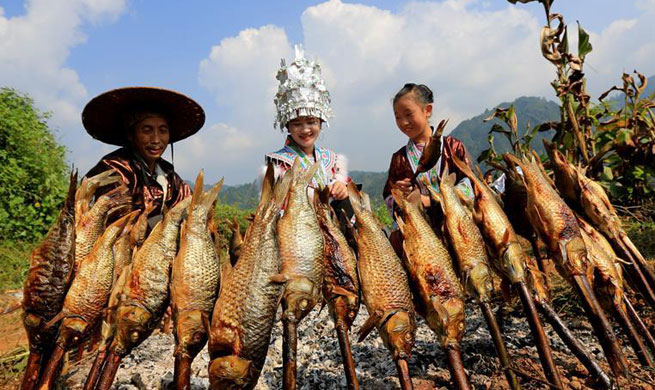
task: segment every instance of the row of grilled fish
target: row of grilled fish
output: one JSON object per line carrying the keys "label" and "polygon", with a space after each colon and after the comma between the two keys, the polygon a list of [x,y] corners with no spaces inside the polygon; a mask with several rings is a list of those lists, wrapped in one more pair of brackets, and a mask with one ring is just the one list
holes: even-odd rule
{"label": "row of grilled fish", "polygon": [[[278,305],[282,301],[284,327],[284,389],[295,388],[296,325],[322,300],[328,303],[338,334],[349,388],[358,389],[347,333],[359,309],[360,290],[370,316],[360,331],[361,341],[375,326],[397,365],[402,389],[412,388],[408,365],[416,330],[415,312],[423,316],[446,352],[455,388],[470,389],[458,347],[464,331],[464,295],[467,291],[480,303],[512,389],[519,388],[488,302],[492,292],[492,268],[520,293],[549,383],[561,389],[561,383],[533,303],[548,306],[548,292],[543,275],[527,252],[524,240],[516,233],[492,190],[462,162],[457,162],[461,171],[471,180],[475,195],[472,214],[454,188],[454,175],[443,175],[439,193],[432,193],[445,215],[445,232],[433,229],[424,218],[420,205],[394,191],[394,198],[402,213],[396,217],[404,239],[404,256],[399,259],[372,212],[366,195],[349,184],[349,197],[355,213],[357,229],[350,230],[357,248],[350,248],[328,203],[328,190],[317,191],[312,206],[305,190],[318,166],[304,170],[297,164],[275,182],[272,167],[267,172],[257,211],[241,242],[235,233],[229,259],[217,251],[212,212],[221,184],[203,192],[202,174],[197,178],[194,195],[172,208],[144,241],[148,213],[130,212],[104,229],[106,216],[124,212],[130,200],[123,186],[102,196],[90,207],[94,189],[116,180],[109,175],[84,180],[76,194],[73,175],[67,201],[56,225],[33,255],[31,269],[25,287],[25,322],[30,338],[31,355],[22,388],[52,388],[63,353],[100,326],[99,351],[84,389],[110,389],[121,359],[153,332],[170,303],[175,323],[175,382],[178,389],[190,388],[190,364],[209,339],[210,364],[209,369],[212,388],[254,389],[265,360]],[[539,169],[527,160],[507,155],[508,164],[522,167],[521,181],[527,194],[528,216],[562,272],[580,288],[590,313],[601,323],[597,330],[615,375],[625,374],[628,367],[588,284],[600,279],[597,290],[614,299],[603,306],[620,307],[626,317],[639,318],[621,293],[621,276],[614,265],[616,256],[605,256],[603,265],[590,266],[588,258],[604,257],[611,245],[600,248],[583,239],[596,233],[590,225],[585,236],[572,228],[577,220]],[[647,361],[647,347],[633,339],[633,345],[644,350],[642,361]],[[596,364],[596,373],[606,385],[609,381]],[[594,278],[593,269],[600,269],[601,278]]]}

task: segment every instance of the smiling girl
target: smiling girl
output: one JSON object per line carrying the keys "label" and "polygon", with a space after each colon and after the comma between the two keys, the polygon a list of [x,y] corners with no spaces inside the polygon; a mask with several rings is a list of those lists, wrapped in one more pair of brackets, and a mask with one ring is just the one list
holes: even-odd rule
{"label": "smiling girl", "polygon": [[349,178],[347,173],[345,157],[325,148],[319,147],[316,142],[321,132],[323,124],[328,125],[328,119],[332,114],[329,94],[321,77],[320,66],[316,61],[307,61],[300,46],[295,46],[296,56],[294,62],[287,66],[283,58],[277,78],[280,82],[279,88],[274,101],[277,111],[276,126],[288,132],[283,149],[265,155],[266,163],[274,163],[276,178],[282,174],[292,166],[295,159],[300,159],[302,168],[307,169],[316,162],[320,162],[320,167],[310,184],[309,195],[313,198],[313,192],[321,186],[329,186],[331,198],[338,200],[344,199],[348,196],[347,185]]}
{"label": "smiling girl", "polygon": [[[431,204],[428,187],[433,187],[438,193],[440,177],[444,169],[456,173],[458,182],[457,187],[466,197],[473,198],[470,183],[459,171],[452,161],[452,156],[456,156],[471,166],[471,161],[464,145],[460,140],[450,136],[441,137],[441,145],[440,156],[436,164],[429,171],[419,174],[414,180],[414,175],[424,148],[432,136],[434,129],[430,124],[430,120],[433,114],[433,93],[428,87],[422,84],[407,83],[393,98],[393,108],[396,124],[400,131],[408,137],[408,142],[392,155],[388,176],[383,192],[383,195],[393,217],[395,209],[390,191],[395,188],[403,192],[406,196],[413,192],[418,192],[430,218],[433,227],[441,224],[442,216],[440,207]],[[397,245],[400,237],[397,230],[392,233],[391,239],[396,249],[401,248]]]}

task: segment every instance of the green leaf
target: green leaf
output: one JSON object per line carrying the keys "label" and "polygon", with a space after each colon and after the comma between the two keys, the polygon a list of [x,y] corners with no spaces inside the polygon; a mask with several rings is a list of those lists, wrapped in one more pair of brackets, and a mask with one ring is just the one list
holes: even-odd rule
{"label": "green leaf", "polygon": [[633,132],[632,130],[623,128],[625,129],[619,129],[616,135],[616,142],[620,144],[624,144],[628,143],[631,139]]}
{"label": "green leaf", "polygon": [[592,46],[589,40],[589,35],[582,27],[578,20],[578,55],[581,60],[585,60],[584,59],[588,53],[589,54],[592,50]]}
{"label": "green leaf", "polygon": [[607,166],[606,165],[603,169],[603,171],[600,177],[602,181],[610,181],[614,179],[613,173],[611,168]]}
{"label": "green leaf", "polygon": [[487,149],[483,151],[482,151],[478,157],[477,158],[477,162],[480,163],[481,163],[488,160],[488,159],[491,154],[491,149]]}

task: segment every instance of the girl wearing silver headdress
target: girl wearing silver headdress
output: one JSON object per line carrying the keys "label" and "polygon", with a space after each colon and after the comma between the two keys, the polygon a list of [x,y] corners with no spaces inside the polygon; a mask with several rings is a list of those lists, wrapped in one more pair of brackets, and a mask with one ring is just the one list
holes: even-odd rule
{"label": "girl wearing silver headdress", "polygon": [[321,76],[320,65],[315,61],[310,61],[305,58],[302,49],[298,44],[295,48],[295,60],[288,67],[283,58],[277,75],[280,85],[274,100],[277,111],[275,126],[282,131],[286,129],[288,134],[283,149],[265,155],[266,163],[274,163],[276,179],[292,166],[295,159],[299,157],[302,168],[307,169],[318,160],[321,165],[310,185],[309,196],[313,198],[313,191],[321,186],[329,186],[331,198],[339,200],[344,199],[348,196],[347,187],[349,180],[346,164],[346,158],[326,148],[319,147],[315,143],[320,134],[323,124],[329,125],[328,118],[332,116],[329,93]]}

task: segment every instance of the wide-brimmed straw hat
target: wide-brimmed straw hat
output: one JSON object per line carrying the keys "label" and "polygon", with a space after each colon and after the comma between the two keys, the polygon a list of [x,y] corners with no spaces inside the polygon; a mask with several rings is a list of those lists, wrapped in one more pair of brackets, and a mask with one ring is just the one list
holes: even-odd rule
{"label": "wide-brimmed straw hat", "polygon": [[151,87],[128,87],[111,90],[95,97],[86,105],[82,113],[82,121],[85,128],[92,137],[105,143],[122,146],[126,143],[127,125],[137,112],[155,112],[164,116],[168,122],[170,134],[170,143],[184,139],[196,133],[203,125],[205,121],[205,113],[201,106],[189,97],[174,91]]}

